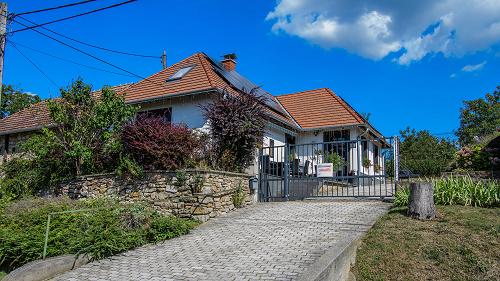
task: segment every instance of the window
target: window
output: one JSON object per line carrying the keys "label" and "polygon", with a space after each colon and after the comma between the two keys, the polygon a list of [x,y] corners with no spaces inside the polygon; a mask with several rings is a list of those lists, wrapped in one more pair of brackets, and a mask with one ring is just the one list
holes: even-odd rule
{"label": "window", "polygon": [[178,80],[180,79],[188,73],[194,66],[188,66],[190,67],[185,67],[180,69],[166,80],[166,82]]}
{"label": "window", "polygon": [[275,140],[271,139],[269,141],[269,156],[272,158],[274,158],[274,141]]}
{"label": "window", "polygon": [[140,112],[139,111],[138,116],[143,117],[161,117],[165,123],[170,123],[172,119],[172,108],[162,108],[160,109],[151,110]]}
{"label": "window", "polygon": [[341,141],[345,140],[349,140],[349,130],[337,130],[335,131],[327,131],[323,133],[323,141],[326,142]]}
{"label": "window", "polygon": [[11,136],[7,134],[6,136],[5,134],[5,142],[4,144],[5,154],[8,154],[9,152],[10,137]]}
{"label": "window", "polygon": [[333,142],[344,141],[349,140],[350,136],[349,130],[338,130],[334,131],[327,131],[323,133],[323,142],[327,142],[323,145],[323,149],[326,154],[334,152],[342,156],[347,159],[348,146],[349,144],[345,142],[335,143],[328,143],[329,142]]}

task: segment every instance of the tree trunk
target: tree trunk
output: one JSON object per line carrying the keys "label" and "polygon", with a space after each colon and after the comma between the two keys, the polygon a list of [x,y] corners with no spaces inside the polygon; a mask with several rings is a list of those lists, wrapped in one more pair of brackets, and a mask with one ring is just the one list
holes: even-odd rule
{"label": "tree trunk", "polygon": [[410,195],[408,211],[408,215],[413,218],[416,218],[421,220],[428,219],[432,219],[436,217],[436,210],[433,197],[434,187],[432,183],[424,182],[419,183],[410,183]]}

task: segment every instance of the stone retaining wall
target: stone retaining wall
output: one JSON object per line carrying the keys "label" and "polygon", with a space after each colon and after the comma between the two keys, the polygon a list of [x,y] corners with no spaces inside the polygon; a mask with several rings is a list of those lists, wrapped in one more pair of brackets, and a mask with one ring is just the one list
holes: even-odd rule
{"label": "stone retaining wall", "polygon": [[125,179],[114,174],[108,174],[85,176],[62,184],[59,191],[61,195],[66,195],[73,199],[113,197],[125,202],[145,202],[151,204],[155,209],[164,214],[172,214],[179,217],[192,218],[204,221],[236,209],[232,199],[239,196],[241,200],[241,206],[252,204],[252,195],[249,188],[249,176],[245,174],[206,170],[187,170],[179,172],[158,171],[146,172],[142,179]]}

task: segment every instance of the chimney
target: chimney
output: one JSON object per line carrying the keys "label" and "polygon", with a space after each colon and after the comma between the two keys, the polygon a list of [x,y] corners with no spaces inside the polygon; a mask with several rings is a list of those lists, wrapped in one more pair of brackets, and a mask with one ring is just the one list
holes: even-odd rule
{"label": "chimney", "polygon": [[223,56],[224,59],[221,62],[225,70],[230,71],[234,71],[236,68],[236,61],[237,57],[235,53],[231,53]]}

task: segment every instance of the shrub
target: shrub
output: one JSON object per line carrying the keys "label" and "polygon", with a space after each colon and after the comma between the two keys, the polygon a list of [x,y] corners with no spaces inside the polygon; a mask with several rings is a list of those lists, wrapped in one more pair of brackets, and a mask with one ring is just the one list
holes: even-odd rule
{"label": "shrub", "polygon": [[189,159],[193,158],[193,153],[199,144],[198,138],[185,125],[179,124],[172,124],[164,121],[161,117],[148,116],[139,117],[133,122],[125,126],[122,133],[122,138],[125,150],[135,161],[146,169],[173,170],[184,168]]}
{"label": "shrub", "polygon": [[409,198],[410,194],[409,189],[407,186],[400,186],[402,187],[398,188],[395,194],[394,203],[395,206],[400,207],[404,207],[408,206],[409,202]]}
{"label": "shrub", "polygon": [[266,123],[266,118],[264,106],[265,98],[255,94],[256,88],[248,93],[241,93],[237,94],[225,92],[223,93],[211,103],[202,107],[204,113],[210,124],[210,136],[212,141],[210,145],[213,160],[210,164],[215,167],[230,171],[242,171],[253,163],[257,145],[261,143],[263,136]]}
{"label": "shrub", "polygon": [[461,169],[476,171],[480,171],[487,170],[491,169],[492,164],[491,162],[489,153],[483,149],[482,145],[472,145],[470,146],[466,146],[461,148],[456,154],[456,159],[455,157],[457,167]]}
{"label": "shrub", "polygon": [[[496,207],[500,206],[500,182],[496,180],[484,180],[474,179],[468,175],[463,177],[448,177],[429,180],[434,184],[434,198],[435,204],[442,205],[458,205],[482,207]],[[394,204],[401,207],[408,205],[409,195],[408,186],[402,187],[396,192]]]}
{"label": "shrub", "polygon": [[233,204],[236,208],[241,208],[245,199],[245,194],[241,185],[241,182],[240,182],[235,192],[232,196]]}
{"label": "shrub", "polygon": [[326,154],[324,160],[325,163],[332,163],[333,165],[334,170],[339,170],[347,164],[343,157],[338,154],[339,153],[333,152],[329,152],[331,153]]}
{"label": "shrub", "polygon": [[153,243],[185,234],[197,224],[195,221],[162,216],[143,204],[122,205],[115,201],[105,200],[95,200],[75,201],[59,198],[57,199],[35,199],[12,202],[0,209],[0,269],[8,271],[42,257],[46,222],[48,213],[70,210],[91,208],[95,210],[88,212],[61,214],[53,215],[51,220],[47,256],[55,256],[65,254],[88,254],[94,259],[99,259],[122,252],[147,243]]}
{"label": "shrub", "polygon": [[80,80],[76,80],[67,90],[61,89],[62,98],[47,101],[47,106],[53,126],[49,129],[45,128],[39,133],[34,135],[21,145],[21,150],[25,154],[15,161],[9,161],[3,169],[5,174],[0,183],[2,193],[9,193],[12,197],[17,198],[23,195],[32,195],[55,186],[60,181],[80,175],[113,171],[120,165],[121,153],[120,131],[122,127],[135,113],[136,108],[125,104],[123,95],[118,95],[108,87],[101,90],[99,95],[93,93],[91,87]]}

